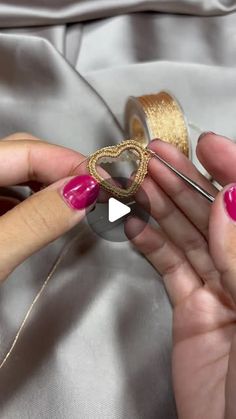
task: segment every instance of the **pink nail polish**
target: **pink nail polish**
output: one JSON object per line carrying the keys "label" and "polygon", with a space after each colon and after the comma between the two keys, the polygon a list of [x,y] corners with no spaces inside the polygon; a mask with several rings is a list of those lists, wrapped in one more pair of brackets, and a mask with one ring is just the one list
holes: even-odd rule
{"label": "pink nail polish", "polygon": [[225,191],[224,196],[224,202],[226,210],[230,218],[234,221],[236,221],[236,185],[232,185],[229,189]]}
{"label": "pink nail polish", "polygon": [[80,175],[82,176],[77,176],[70,180],[64,187],[62,193],[64,198],[71,208],[78,210],[84,209],[88,207],[94,203],[98,197],[99,192],[100,188],[99,183],[92,177],[88,175]]}

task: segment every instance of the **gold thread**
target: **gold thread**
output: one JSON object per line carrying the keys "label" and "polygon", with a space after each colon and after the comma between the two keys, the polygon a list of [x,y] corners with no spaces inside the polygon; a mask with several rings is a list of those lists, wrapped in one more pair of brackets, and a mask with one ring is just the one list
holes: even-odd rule
{"label": "gold thread", "polygon": [[20,327],[19,328],[17,333],[8,351],[0,364],[0,369],[2,369],[10,355],[11,355],[18,341],[22,331],[35,305],[43,293],[44,290],[48,284],[59,265],[66,254],[72,245],[78,238],[76,235],[64,248],[61,252],[53,266],[47,277],[34,299],[26,313]]}
{"label": "gold thread", "polygon": [[187,156],[190,157],[190,150],[188,128],[183,111],[175,98],[166,92],[161,92],[157,94],[144,95],[139,97],[129,97],[126,104],[125,113],[126,130],[129,137],[138,136],[141,138],[141,144],[145,147],[153,138],[159,138],[172,144]]}

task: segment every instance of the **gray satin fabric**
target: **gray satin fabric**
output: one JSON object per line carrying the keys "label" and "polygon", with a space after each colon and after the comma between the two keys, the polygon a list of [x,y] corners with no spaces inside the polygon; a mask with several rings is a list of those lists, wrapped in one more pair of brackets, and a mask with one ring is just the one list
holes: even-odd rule
{"label": "gray satin fabric", "polygon": [[[51,142],[68,146],[87,154],[103,146],[120,141],[123,137],[123,111],[127,96],[157,92],[164,89],[171,91],[184,107],[188,120],[203,129],[218,132],[236,138],[235,100],[236,94],[235,54],[236,28],[235,2],[210,0],[142,1],[69,1],[62,0],[29,2],[13,0],[0,4],[0,51],[1,55],[0,76],[0,135],[4,136],[16,131],[28,131]],[[0,417],[10,419],[33,418],[108,419],[163,419],[176,417],[171,381],[171,308],[160,278],[153,268],[127,243],[110,243],[98,238],[83,224],[30,258],[17,269],[0,289],[0,357],[6,353],[29,306],[62,249],[73,237],[77,237],[34,310],[11,357],[0,372]],[[196,142],[196,132],[191,132],[193,149]],[[159,15],[158,11],[173,13]]]}
{"label": "gray satin fabric", "polygon": [[146,11],[152,11],[166,13],[177,13],[203,15],[220,15],[230,13],[236,11],[236,5],[234,0],[143,0],[82,0],[78,1],[72,0],[50,0],[46,1],[38,0],[34,0],[33,5],[31,1],[24,0],[8,0],[0,3],[0,25],[3,27],[13,26],[11,27],[28,26],[42,24],[48,24],[75,22],[109,17],[118,14]]}

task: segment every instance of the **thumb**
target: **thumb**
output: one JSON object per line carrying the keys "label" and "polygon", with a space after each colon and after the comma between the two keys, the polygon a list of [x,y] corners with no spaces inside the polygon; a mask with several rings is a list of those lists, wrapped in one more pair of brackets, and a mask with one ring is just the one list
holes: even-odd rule
{"label": "thumb", "polygon": [[217,196],[211,210],[209,224],[209,241],[210,251],[217,268],[221,274],[222,284],[229,292],[235,303],[236,303],[236,184],[231,184],[224,188]]}
{"label": "thumb", "polygon": [[91,176],[85,175],[65,179],[57,182],[30,197],[5,214],[0,219],[0,280],[4,280],[14,268],[29,256],[41,248],[57,238],[77,224],[85,215],[86,211],[95,203],[99,193],[99,184]]}

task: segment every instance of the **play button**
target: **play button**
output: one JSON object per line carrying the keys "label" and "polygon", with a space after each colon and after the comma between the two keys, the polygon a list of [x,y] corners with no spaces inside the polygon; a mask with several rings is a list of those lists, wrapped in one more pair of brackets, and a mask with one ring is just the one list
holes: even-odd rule
{"label": "play button", "polygon": [[[101,186],[101,192],[99,196],[99,199],[94,210],[87,213],[87,220],[88,224],[95,234],[106,240],[113,242],[123,242],[128,240],[124,230],[124,226],[127,218],[127,215],[137,217],[143,220],[141,229],[135,230],[134,236],[139,234],[149,220],[150,208],[148,196],[141,186],[139,189],[139,197],[140,203],[133,198],[126,200],[117,199],[111,196],[107,196],[104,200],[104,191]],[[110,181],[119,183],[121,186],[125,185],[129,182],[128,178],[114,177],[110,179]]]}
{"label": "play button", "polygon": [[113,223],[131,212],[131,208],[127,205],[126,205],[114,198],[110,198],[108,204],[108,216],[109,222]]}

